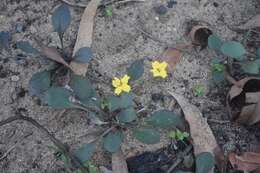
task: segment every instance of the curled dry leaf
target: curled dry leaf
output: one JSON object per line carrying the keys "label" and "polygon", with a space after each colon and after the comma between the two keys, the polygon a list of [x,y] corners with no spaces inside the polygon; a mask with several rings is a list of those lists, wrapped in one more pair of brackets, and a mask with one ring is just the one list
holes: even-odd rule
{"label": "curled dry leaf", "polygon": [[190,129],[190,133],[194,143],[194,149],[195,155],[198,155],[199,153],[208,152],[212,153],[215,157],[216,162],[219,167],[221,167],[222,161],[224,160],[224,156],[222,151],[218,145],[214,136],[205,118],[203,118],[202,114],[197,107],[191,104],[184,98],[182,96],[172,92],[169,92],[176,100],[182,109],[185,118],[189,124]]}
{"label": "curled dry leaf", "polygon": [[44,56],[52,60],[62,64],[68,67],[69,67],[69,64],[63,59],[61,55],[55,47],[49,47],[42,45],[40,47],[40,53]]}
{"label": "curled dry leaf", "polygon": [[[73,55],[74,56],[79,49],[85,47],[91,47],[93,34],[94,26],[94,21],[97,9],[101,1],[102,0],[91,0],[85,9],[82,17],[81,20],[77,37],[76,43],[74,48]],[[74,61],[73,60],[70,64],[70,66],[74,73],[78,74],[76,75],[81,75],[85,76],[86,73],[88,68],[88,64],[81,63]]]}
{"label": "curled dry leaf", "polygon": [[189,35],[190,35],[192,42],[195,46],[200,46],[202,50],[203,49],[206,48],[208,44],[208,38],[211,34],[212,36],[212,32],[207,26],[203,25],[197,25],[193,27]]}
{"label": "curled dry leaf", "polygon": [[190,50],[192,47],[192,45],[188,44],[178,44],[174,46],[176,47],[174,48],[168,48],[164,53],[161,59],[164,61],[166,61],[169,65],[170,71],[174,70],[175,69],[177,64],[181,61],[183,54],[183,52],[179,50],[186,50],[184,49]]}
{"label": "curled dry leaf", "polygon": [[120,148],[117,152],[112,154],[112,167],[113,173],[128,173],[128,170],[126,161],[123,153],[121,149]]}
{"label": "curled dry leaf", "polygon": [[246,152],[239,156],[234,153],[230,153],[228,156],[230,162],[233,167],[241,171],[244,171],[246,173],[256,170],[258,168],[260,168],[260,153],[248,152]]}
{"label": "curled dry leaf", "polygon": [[231,117],[239,123],[246,125],[252,125],[260,121],[260,78],[250,77],[249,78],[245,78],[235,83],[231,88],[227,96],[227,104],[228,110],[231,115]]}
{"label": "curled dry leaf", "polygon": [[260,27],[260,14],[257,14],[257,15],[248,20],[247,22],[235,28],[238,28],[236,29],[246,30]]}

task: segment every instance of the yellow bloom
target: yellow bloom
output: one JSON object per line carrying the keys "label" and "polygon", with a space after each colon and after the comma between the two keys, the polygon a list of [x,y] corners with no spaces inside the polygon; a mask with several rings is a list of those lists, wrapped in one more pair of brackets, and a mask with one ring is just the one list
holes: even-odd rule
{"label": "yellow bloom", "polygon": [[153,62],[152,63],[152,67],[151,72],[152,72],[154,77],[159,77],[166,78],[168,76],[166,68],[167,68],[168,64],[164,61],[160,63],[161,62],[155,61]]}
{"label": "yellow bloom", "polygon": [[120,79],[116,77],[112,80],[112,84],[115,89],[115,91],[114,91],[116,95],[120,95],[123,92],[128,92],[126,93],[130,92],[131,88],[129,84],[128,83],[128,82],[130,78],[128,75],[124,75],[123,78]]}

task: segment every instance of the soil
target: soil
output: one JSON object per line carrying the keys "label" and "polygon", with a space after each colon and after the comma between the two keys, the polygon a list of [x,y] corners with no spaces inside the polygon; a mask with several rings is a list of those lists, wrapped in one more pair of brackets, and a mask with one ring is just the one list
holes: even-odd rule
{"label": "soil", "polygon": [[[224,40],[242,40],[243,35],[228,29],[245,21],[259,11],[255,0],[177,0],[177,4],[167,10],[165,15],[158,15],[153,8],[159,5],[167,5],[166,0],[147,0],[142,3],[129,3],[122,5],[113,5],[113,17],[109,18],[104,16],[103,9],[99,9],[97,15],[93,45],[94,59],[88,75],[99,80],[95,87],[102,93],[112,93],[112,88],[103,81],[108,78],[124,75],[128,62],[146,57],[156,59],[163,53],[166,47],[139,31],[142,29],[154,37],[173,45],[179,42],[190,42],[186,31],[192,21],[199,21],[207,24],[213,32],[217,34]],[[57,5],[61,4],[61,0],[4,0],[0,7],[0,31],[8,31],[12,33],[12,48],[10,52],[2,51],[0,55],[0,121],[18,112],[22,111],[43,125],[59,139],[73,148],[80,146],[80,144],[87,143],[100,128],[89,124],[84,113],[76,110],[55,110],[39,104],[39,100],[30,98],[27,90],[28,82],[33,74],[48,68],[54,63],[39,56],[25,54],[15,47],[15,43],[20,40],[26,40],[31,41],[35,36],[48,46],[60,46],[58,35],[53,30],[51,24],[51,15]],[[190,54],[185,54],[182,60],[177,66],[176,70],[165,80],[153,80],[148,69],[142,79],[137,82],[135,90],[135,101],[150,111],[167,107],[173,109],[168,102],[152,101],[152,95],[156,93],[166,95],[167,89],[183,95],[199,108],[208,121],[219,144],[223,150],[232,150],[241,151],[248,150],[251,144],[257,143],[254,134],[254,130],[232,123],[219,123],[214,120],[229,120],[225,105],[225,98],[229,85],[218,87],[212,85],[210,69],[210,62],[213,57],[211,50],[205,49],[201,51],[194,51]],[[0,173],[60,173],[67,172],[61,161],[57,160],[48,146],[53,145],[49,139],[32,126],[24,122],[19,121],[0,128],[0,156],[11,148],[13,148],[4,159],[0,159]],[[129,133],[123,147],[124,154],[128,157],[146,152],[152,152],[169,145],[170,141],[165,136],[162,131],[162,140],[160,144],[146,146],[133,139]],[[73,47],[76,37],[81,15],[85,9],[71,6],[72,22],[69,29],[65,35],[65,45]],[[96,166],[105,166],[110,168],[110,155],[99,148],[92,160]],[[191,89],[198,84],[202,84],[206,89],[206,94],[202,97],[195,97]],[[150,68],[150,62],[145,60],[145,70]],[[89,1],[77,0],[77,2],[87,3]]]}

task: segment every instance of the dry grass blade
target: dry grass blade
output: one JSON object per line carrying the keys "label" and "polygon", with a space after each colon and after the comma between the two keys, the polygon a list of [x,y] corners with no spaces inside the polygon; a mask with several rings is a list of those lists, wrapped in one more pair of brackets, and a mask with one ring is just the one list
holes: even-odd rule
{"label": "dry grass blade", "polygon": [[[94,21],[97,9],[101,1],[102,0],[94,0],[90,1],[83,14],[81,20],[78,33],[76,43],[73,52],[73,57],[79,49],[83,47],[91,47],[93,34],[94,28]],[[85,75],[87,71],[88,65],[89,64],[84,64],[73,61],[72,61],[70,65],[71,68],[74,72],[75,73],[79,75]]]}
{"label": "dry grass blade", "polygon": [[194,151],[195,155],[196,155],[203,152],[208,152],[212,153],[215,157],[216,160],[219,167],[221,167],[221,163],[224,159],[224,156],[221,150],[218,145],[216,140],[205,118],[203,118],[202,114],[197,107],[189,103],[185,98],[178,94],[171,92],[169,92],[176,100],[182,109],[183,112],[186,120],[189,124],[190,129],[190,133],[194,143]]}
{"label": "dry grass blade", "polygon": [[128,171],[127,164],[122,151],[120,148],[116,153],[112,154],[112,167],[113,173],[128,173]]}

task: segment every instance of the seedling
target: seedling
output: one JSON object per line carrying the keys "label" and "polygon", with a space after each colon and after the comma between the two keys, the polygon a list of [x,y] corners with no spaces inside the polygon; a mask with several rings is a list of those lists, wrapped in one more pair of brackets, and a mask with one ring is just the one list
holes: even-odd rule
{"label": "seedling", "polygon": [[188,138],[189,137],[189,133],[185,132],[181,132],[181,131],[177,129],[178,130],[172,131],[170,131],[168,135],[169,138],[175,140],[179,140],[183,141],[183,140]]}
{"label": "seedling", "polygon": [[[259,74],[260,62],[258,59],[252,59],[246,58],[246,55],[248,55],[248,53],[242,44],[236,41],[222,41],[217,35],[213,34],[208,39],[208,46],[215,51],[218,56],[225,56],[226,58],[227,64],[224,64],[225,60],[221,62],[219,58],[214,58],[211,64],[212,70],[213,79],[216,84],[217,84],[224,81],[225,79],[225,74],[227,69],[226,65],[228,65],[229,70],[233,68],[234,61],[237,64],[239,64],[243,72],[249,74]],[[257,58],[257,52],[256,54],[255,58],[256,56]]]}
{"label": "seedling", "polygon": [[112,17],[113,15],[113,8],[110,4],[109,6],[106,6],[105,9],[105,16],[108,17]]}
{"label": "seedling", "polygon": [[203,85],[198,84],[193,87],[193,92],[196,97],[201,97],[205,95],[205,89]]}

